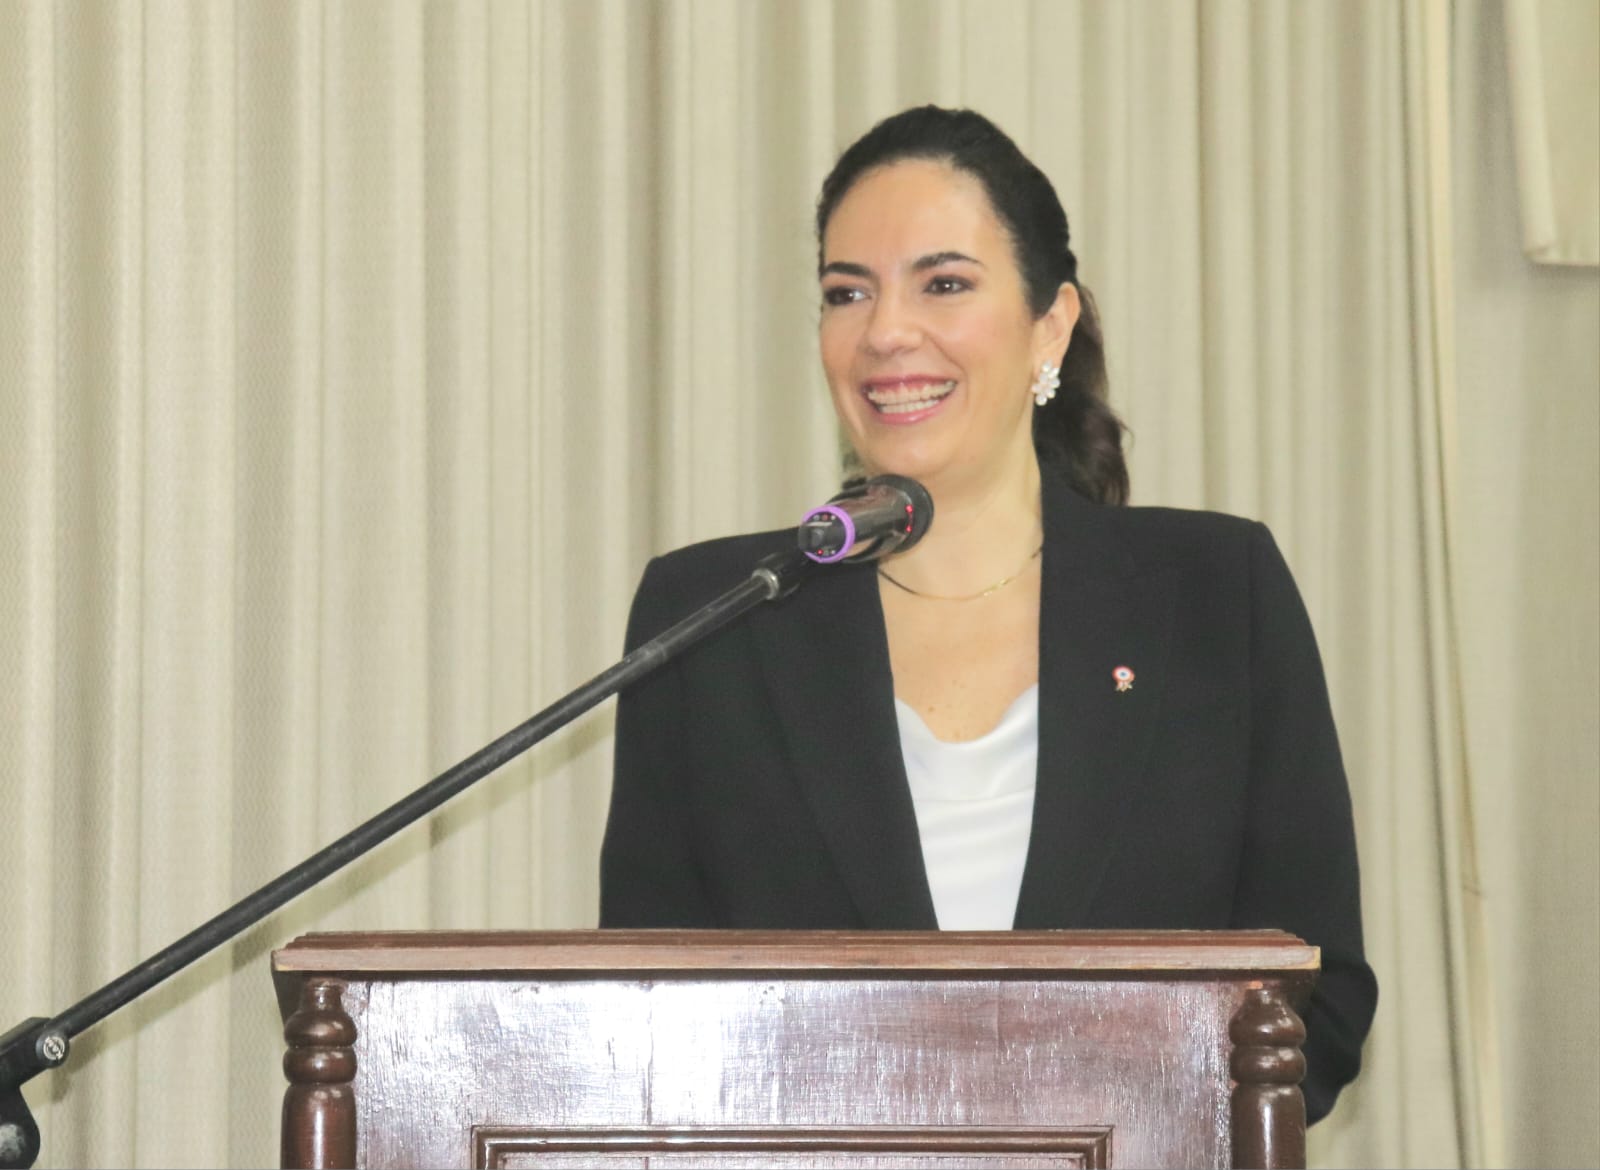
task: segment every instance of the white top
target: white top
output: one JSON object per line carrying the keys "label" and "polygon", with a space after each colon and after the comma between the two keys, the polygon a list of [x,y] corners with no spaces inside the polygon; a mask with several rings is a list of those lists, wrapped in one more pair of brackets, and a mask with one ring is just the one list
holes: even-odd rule
{"label": "white top", "polygon": [[1013,927],[1031,827],[1038,753],[1038,688],[1035,684],[1016,699],[993,730],[976,740],[952,743],[937,739],[913,708],[896,698],[899,732],[929,883],[940,929],[949,930],[999,930]]}

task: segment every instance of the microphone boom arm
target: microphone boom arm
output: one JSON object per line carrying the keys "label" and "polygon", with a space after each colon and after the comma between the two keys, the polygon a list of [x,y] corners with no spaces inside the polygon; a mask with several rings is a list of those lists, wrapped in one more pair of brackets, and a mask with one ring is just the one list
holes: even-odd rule
{"label": "microphone boom arm", "polygon": [[37,1074],[66,1061],[73,1038],[471,786],[611,696],[659,668],[676,655],[763,602],[779,599],[795,590],[814,563],[797,550],[772,554],[763,559],[747,579],[626,655],[623,659],[252,893],[53,1018],[32,1017],[0,1036],[0,1170],[32,1166],[40,1150],[40,1134],[20,1089]]}

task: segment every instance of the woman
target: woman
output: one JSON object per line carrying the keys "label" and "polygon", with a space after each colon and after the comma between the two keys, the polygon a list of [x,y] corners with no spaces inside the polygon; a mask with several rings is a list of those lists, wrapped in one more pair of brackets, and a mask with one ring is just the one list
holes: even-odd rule
{"label": "woman", "polygon": [[[656,674],[619,705],[614,793],[602,860],[602,926],[1287,929],[1322,948],[1323,974],[1307,1011],[1307,1116],[1320,1119],[1356,1072],[1377,989],[1363,957],[1356,858],[1348,793],[1312,629],[1282,558],[1262,525],[1215,514],[1128,507],[1120,425],[1106,404],[1104,362],[1092,301],[1078,284],[1065,216],[1048,181],[995,126],[975,113],[926,107],[888,118],[847,150],[824,184],[818,208],[821,355],[835,409],[863,470],[918,478],[934,497],[936,522],[919,545],[878,565],[837,566]],[[627,640],[634,646],[745,576],[764,553],[793,545],[789,530],[698,545],[651,562],[636,598]]]}

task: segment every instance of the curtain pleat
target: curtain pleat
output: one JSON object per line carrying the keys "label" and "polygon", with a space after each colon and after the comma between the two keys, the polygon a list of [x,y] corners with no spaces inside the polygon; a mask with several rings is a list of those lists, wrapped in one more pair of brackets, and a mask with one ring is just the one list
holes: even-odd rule
{"label": "curtain pleat", "polygon": [[[1489,1033],[1475,904],[1452,587],[1450,310],[1437,51],[1443,0],[1305,4],[743,0],[383,0],[67,5],[25,0],[0,9],[0,634],[0,795],[18,816],[0,830],[0,926],[29,945],[0,952],[0,1023],[61,1009],[611,663],[647,557],[696,539],[787,524],[837,483],[839,439],[815,355],[814,198],[837,150],[885,114],[914,103],[971,104],[1000,121],[1057,183],[1105,330],[1114,404],[1131,425],[1134,502],[1239,511],[1273,525],[1317,625],[1355,797],[1371,955],[1384,989],[1365,1074],[1312,1141],[1320,1163],[1449,1164],[1491,1156],[1496,1086],[1473,1054]],[[261,1164],[275,1157],[281,1032],[265,969],[269,949],[307,930],[592,925],[613,723],[602,709],[77,1043],[71,1069],[30,1087],[50,1164]]]}
{"label": "curtain pleat", "polygon": [[[329,824],[319,813],[323,788],[319,742],[321,716],[323,348],[325,214],[323,200],[323,41],[321,6],[313,0],[235,7],[234,52],[236,114],[234,388],[235,443],[234,688],[232,886],[226,893],[235,898],[306,856],[329,838]],[[233,1165],[262,1164],[273,1156],[269,1136],[239,1120],[256,1116],[277,1087],[277,1070],[251,1055],[272,1050],[282,1029],[248,972],[263,970],[272,947],[318,925],[331,904],[318,890],[247,933],[233,947],[234,977],[230,980],[232,1057],[227,1085],[228,1145],[206,1152]],[[216,895],[189,900],[193,916],[219,908]]]}
{"label": "curtain pleat", "polygon": [[1253,42],[1262,11],[1244,0],[1206,5],[1200,21],[1200,120],[1204,162],[1200,195],[1203,282],[1200,292],[1205,314],[1203,371],[1206,399],[1204,417],[1205,495],[1249,515],[1262,513],[1253,453],[1261,449],[1261,420],[1256,404],[1259,353],[1272,342],[1258,332],[1255,318],[1262,304],[1256,287],[1257,257],[1268,255],[1264,241],[1252,241],[1252,229],[1266,203],[1259,179],[1274,161],[1256,146],[1255,114],[1276,96],[1261,92],[1253,72],[1258,59]]}
{"label": "curtain pleat", "polygon": [[879,110],[892,110],[896,105],[900,66],[908,47],[901,42],[898,18],[902,5],[895,0],[864,0],[858,3],[832,5],[833,41],[833,65],[828,80],[836,96],[834,104],[834,143],[846,144],[868,128]]}
{"label": "curtain pleat", "polygon": [[1282,414],[1289,420],[1282,440],[1295,457],[1278,465],[1287,486],[1274,492],[1280,524],[1298,536],[1302,590],[1320,613],[1331,603],[1320,586],[1330,578],[1335,562],[1333,511],[1326,504],[1341,487],[1338,466],[1325,439],[1334,427],[1347,374],[1335,359],[1342,349],[1337,331],[1329,328],[1335,302],[1331,289],[1338,262],[1337,236],[1331,229],[1339,202],[1336,178],[1346,170],[1334,131],[1340,71],[1327,50],[1331,37],[1329,5],[1303,4],[1289,7],[1288,52],[1294,60],[1284,83],[1288,98],[1286,162],[1292,173],[1287,211],[1289,240],[1321,244],[1291,248],[1284,270],[1288,280],[1283,295],[1295,305],[1283,334],[1291,355],[1275,385],[1294,386],[1295,393],[1283,396]]}
{"label": "curtain pleat", "polygon": [[1418,385],[1434,389],[1419,395],[1419,503],[1425,536],[1426,560],[1424,579],[1434,710],[1434,745],[1446,934],[1445,945],[1451,1016],[1463,1022],[1452,1030],[1452,1078],[1463,1162],[1470,1165],[1502,1164],[1506,1156],[1498,1025],[1493,1014],[1489,965],[1492,948],[1479,859],[1479,829],[1471,799],[1464,672],[1464,620],[1461,609],[1463,505],[1459,452],[1460,423],[1455,290],[1454,140],[1451,75],[1453,46],[1450,8],[1445,0],[1414,0],[1406,7],[1408,183],[1412,220],[1422,226],[1413,236],[1413,304],[1428,308],[1417,315]]}
{"label": "curtain pleat", "polygon": [[[235,519],[234,320],[234,93],[232,8],[202,3],[152,6],[145,12],[138,65],[142,75],[142,237],[128,282],[139,309],[140,366],[131,371],[134,395],[141,398],[142,432],[131,432],[141,491],[132,501],[139,510],[138,758],[131,786],[138,802],[137,869],[118,876],[138,898],[138,955],[150,954],[194,926],[195,889],[232,890],[231,841],[214,827],[234,823],[230,774],[235,703],[232,689]],[[136,1159],[154,1162],[181,1161],[187,1145],[223,1148],[230,1122],[220,1108],[198,1113],[186,1134],[147,1124],[173,1099],[201,1099],[226,1082],[230,1059],[229,959],[224,947],[129,1009],[137,1034]],[[182,1007],[183,1028],[150,1026]],[[191,1028],[210,1042],[195,1045]]]}
{"label": "curtain pleat", "polygon": [[[0,368],[8,372],[0,403],[0,549],[0,679],[7,680],[8,699],[0,703],[0,800],[13,827],[0,838],[0,917],[15,942],[0,950],[0,1004],[6,1008],[47,1001],[55,992],[59,973],[76,947],[76,905],[50,878],[59,839],[68,833],[70,795],[53,784],[62,758],[59,730],[63,696],[58,691],[61,570],[55,535],[61,516],[55,487],[61,453],[55,386],[58,340],[58,171],[56,162],[57,34],[49,12],[40,6],[0,8],[0,173],[14,177],[7,200],[0,201],[0,271],[11,277],[0,281]],[[54,1073],[29,1093],[40,1125],[52,1125],[59,1115],[52,1105],[63,1080]]]}
{"label": "curtain pleat", "polygon": [[[430,704],[425,623],[429,604],[426,554],[430,533],[426,469],[426,274],[424,249],[422,4],[376,2],[323,7],[324,259],[320,561],[319,829],[352,824],[406,792],[426,770]],[[341,924],[413,922],[427,901],[427,833],[412,830],[325,884],[331,920]]]}
{"label": "curtain pleat", "polygon": [[[425,395],[427,640],[430,677],[427,770],[435,773],[490,737],[488,679],[490,629],[485,621],[492,556],[488,530],[494,511],[490,441],[492,382],[490,363],[490,109],[487,85],[488,10],[477,4],[427,7],[424,13],[425,78],[429,80],[423,127]],[[490,889],[485,864],[493,791],[480,787],[430,820],[430,918],[447,919],[453,910],[475,925],[486,923]]]}
{"label": "curtain pleat", "polygon": [[[530,647],[534,626],[530,604],[539,567],[530,535],[533,515],[530,397],[536,326],[531,315],[531,204],[537,143],[532,132],[534,57],[538,15],[522,3],[491,3],[484,28],[487,168],[485,252],[488,404],[484,435],[488,497],[482,571],[483,607],[478,616],[484,657],[464,664],[464,669],[482,670],[486,704],[479,718],[489,725],[484,740],[527,717],[538,693],[530,673]],[[534,871],[527,838],[533,819],[531,764],[522,758],[487,780],[478,813],[481,835],[474,840],[485,885],[475,892],[483,907],[482,926],[508,929],[534,919]]]}
{"label": "curtain pleat", "polygon": [[[141,274],[144,241],[143,28],[140,12],[127,6],[62,9],[56,20],[57,109],[56,146],[58,381],[85,390],[57,399],[58,452],[56,555],[59,581],[85,583],[58,596],[56,650],[59,662],[56,776],[78,779],[56,790],[69,856],[49,858],[56,919],[64,927],[50,988],[92,989],[140,958],[140,855],[143,592],[143,369]],[[137,1150],[138,1067],[135,1035],[151,1010],[143,1004],[91,1033],[78,1046],[85,1073],[71,1078],[71,1104],[53,1119],[90,1150]],[[65,1093],[67,1077],[50,1084],[52,1096]]]}
{"label": "curtain pleat", "polygon": [[[1480,831],[1463,903],[1488,917],[1487,941],[1468,942],[1468,961],[1491,966],[1495,1026],[1475,1053],[1484,1077],[1479,1097],[1487,1131],[1482,1161],[1550,1166],[1600,1164],[1600,1116],[1594,1108],[1600,1077],[1600,1042],[1592,1016],[1575,1017],[1570,1005],[1600,1000],[1600,732],[1593,715],[1600,706],[1600,541],[1600,372],[1594,325],[1600,318],[1600,269],[1528,263],[1516,87],[1506,74],[1518,17],[1506,6],[1466,5],[1452,9],[1451,59],[1454,360],[1459,387],[1455,417],[1441,420],[1441,467],[1452,486],[1450,589],[1462,641],[1461,667],[1472,805]],[[1579,0],[1562,6],[1563,16],[1593,22],[1600,10]],[[1568,37],[1570,52],[1595,60],[1597,37]],[[1597,116],[1593,98],[1565,109],[1574,119]],[[1586,82],[1600,86],[1593,64]]]}

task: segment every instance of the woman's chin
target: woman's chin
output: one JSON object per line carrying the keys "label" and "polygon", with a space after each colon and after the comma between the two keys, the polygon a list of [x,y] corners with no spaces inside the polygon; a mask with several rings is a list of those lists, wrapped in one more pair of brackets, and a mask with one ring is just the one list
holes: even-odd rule
{"label": "woman's chin", "polygon": [[878,449],[863,451],[858,449],[857,454],[865,475],[870,478],[876,476],[889,474],[907,477],[926,484],[930,479],[937,479],[941,470],[948,464],[948,459],[935,456],[931,453],[911,450],[893,450],[889,451]]}
{"label": "woman's chin", "polygon": [[858,459],[867,478],[887,474],[903,476],[918,482],[938,499],[964,497],[985,493],[1007,483],[1030,482],[1035,493],[1038,486],[1038,470],[1030,447],[1024,456],[980,459],[965,451],[947,451],[911,450],[858,452]]}

